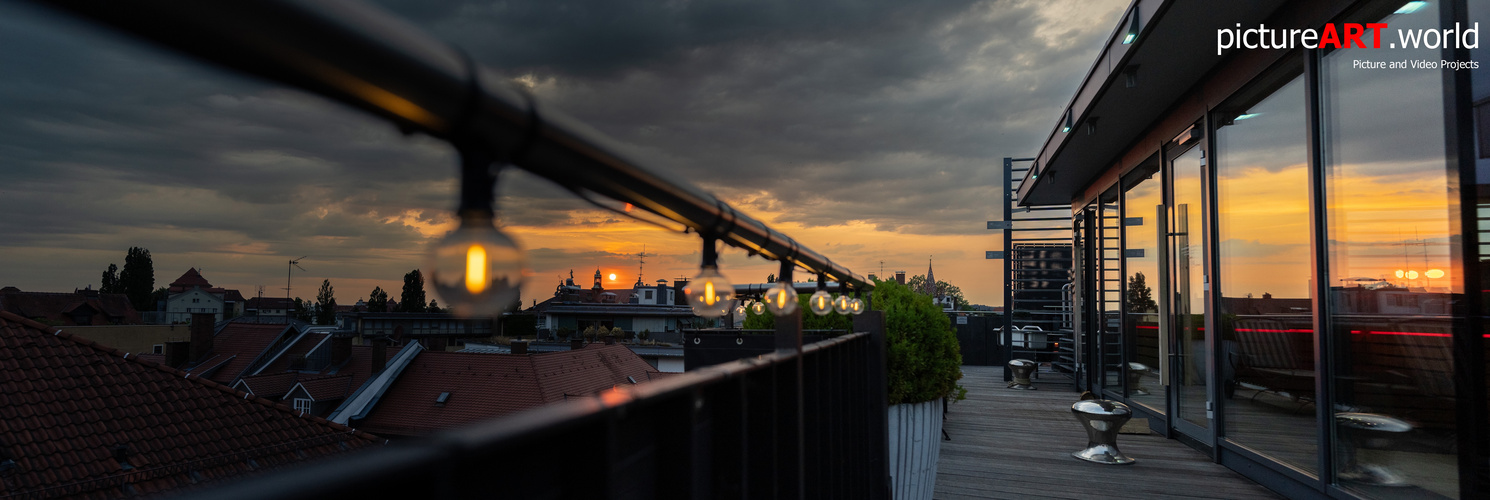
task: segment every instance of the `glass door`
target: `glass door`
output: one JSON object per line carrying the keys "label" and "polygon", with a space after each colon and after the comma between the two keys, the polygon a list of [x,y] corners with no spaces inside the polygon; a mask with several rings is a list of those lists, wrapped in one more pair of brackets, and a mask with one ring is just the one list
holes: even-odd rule
{"label": "glass door", "polygon": [[1171,412],[1174,429],[1207,444],[1213,443],[1210,434],[1211,404],[1209,396],[1209,333],[1206,328],[1207,302],[1209,283],[1205,265],[1206,203],[1206,161],[1203,148],[1196,147],[1200,142],[1198,133],[1187,133],[1188,139],[1176,142],[1168,151],[1171,199],[1168,226],[1169,313],[1168,329],[1171,384]]}

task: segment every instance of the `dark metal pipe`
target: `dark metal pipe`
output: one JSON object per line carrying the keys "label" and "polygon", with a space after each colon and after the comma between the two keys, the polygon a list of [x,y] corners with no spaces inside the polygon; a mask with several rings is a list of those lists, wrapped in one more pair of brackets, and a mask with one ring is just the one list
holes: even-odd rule
{"label": "dark metal pipe", "polygon": [[227,68],[310,91],[390,120],[407,132],[422,132],[462,146],[483,148],[497,161],[506,161],[578,193],[591,192],[652,212],[703,234],[715,234],[728,244],[774,260],[789,260],[807,269],[866,289],[873,288],[865,279],[690,184],[664,178],[615,153],[620,150],[609,138],[560,113],[540,108],[532,98],[514,87],[481,80],[480,71],[464,54],[381,10],[348,0],[304,1],[286,0],[189,2],[158,0],[111,2],[75,0],[33,0]]}

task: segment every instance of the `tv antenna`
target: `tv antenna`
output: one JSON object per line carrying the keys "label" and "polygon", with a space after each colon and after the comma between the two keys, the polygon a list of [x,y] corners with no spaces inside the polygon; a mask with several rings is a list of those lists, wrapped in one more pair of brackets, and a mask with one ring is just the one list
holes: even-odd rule
{"label": "tv antenna", "polygon": [[644,258],[649,255],[645,251],[646,247],[644,244],[642,252],[635,254],[638,258],[639,262],[638,266],[638,282],[645,286],[645,283],[642,278],[643,278],[643,273],[645,261]]}
{"label": "tv antenna", "polygon": [[294,268],[299,268],[304,272],[306,269],[299,265],[299,261],[308,257],[303,255],[302,257],[288,261],[287,270],[287,285],[285,288],[287,301],[294,301],[291,297],[291,274]]}

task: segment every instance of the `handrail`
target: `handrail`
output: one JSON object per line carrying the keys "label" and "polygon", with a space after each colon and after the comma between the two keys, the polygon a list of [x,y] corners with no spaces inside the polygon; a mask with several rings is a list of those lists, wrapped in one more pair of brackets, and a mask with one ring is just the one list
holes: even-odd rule
{"label": "handrail", "polygon": [[612,140],[564,114],[541,108],[533,97],[511,85],[500,85],[482,78],[480,69],[467,55],[381,10],[349,0],[287,0],[186,2],[163,0],[108,2],[81,0],[34,0],[233,70],[308,90],[390,120],[407,132],[422,132],[465,148],[475,148],[585,196],[587,191],[651,212],[699,233],[714,235],[728,244],[774,260],[788,260],[812,273],[823,273],[860,289],[872,289],[872,283],[689,183],[667,179],[620,155]]}

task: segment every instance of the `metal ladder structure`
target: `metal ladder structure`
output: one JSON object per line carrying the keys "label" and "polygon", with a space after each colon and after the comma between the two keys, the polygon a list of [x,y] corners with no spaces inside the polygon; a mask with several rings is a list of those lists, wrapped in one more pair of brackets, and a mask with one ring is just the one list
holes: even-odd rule
{"label": "metal ladder structure", "polygon": [[[1035,159],[1004,157],[1003,220],[988,222],[988,229],[1002,231],[1003,251],[986,251],[985,258],[1003,260],[1003,275],[1005,279],[1003,323],[1000,330],[1001,364],[1017,358],[1029,359],[1042,363],[1042,368],[1037,373],[1057,373],[1073,378],[1079,361],[1074,340],[1072,263],[1073,259],[1071,207],[1067,205],[1054,205],[1017,207],[1017,192]],[[1012,379],[1006,367],[1005,380]]]}

